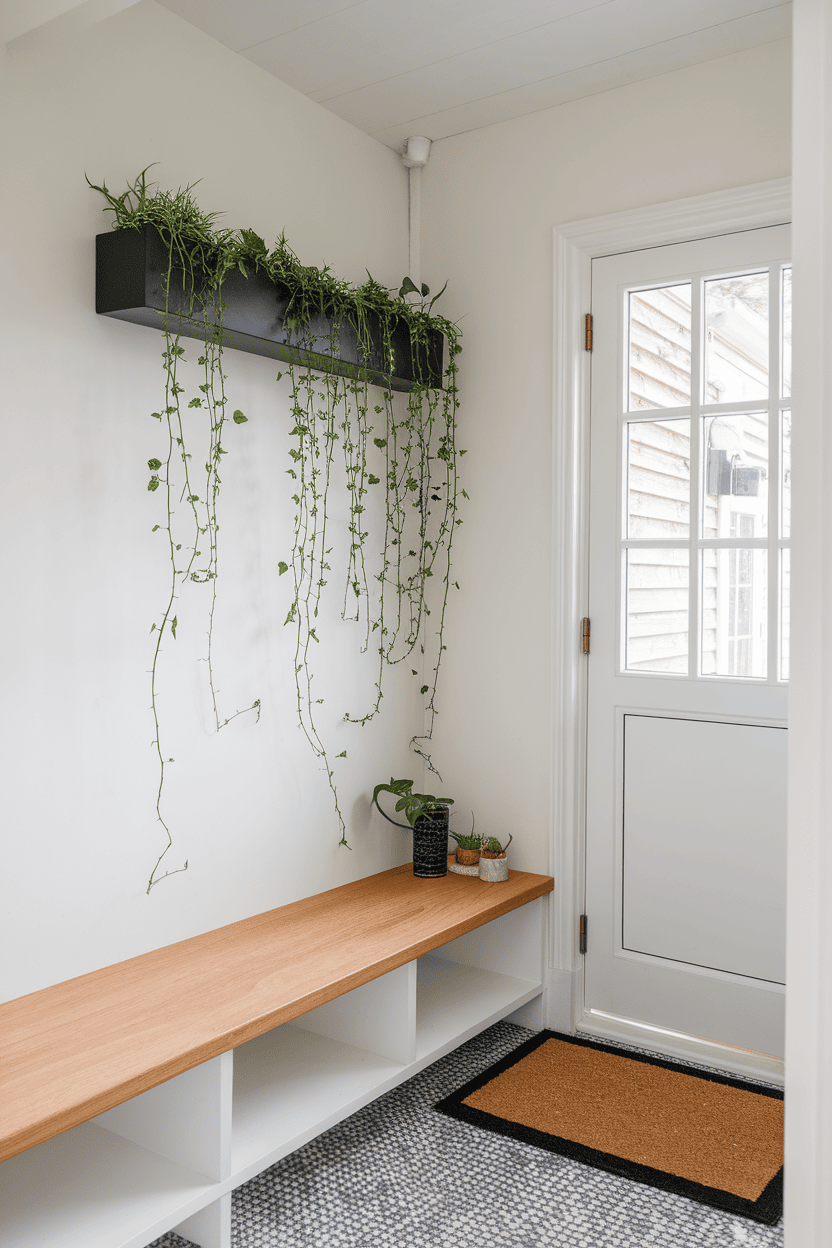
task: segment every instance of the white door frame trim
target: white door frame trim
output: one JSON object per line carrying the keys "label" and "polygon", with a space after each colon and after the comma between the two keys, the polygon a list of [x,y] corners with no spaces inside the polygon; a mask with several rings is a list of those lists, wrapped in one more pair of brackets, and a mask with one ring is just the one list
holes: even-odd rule
{"label": "white door frame trim", "polygon": [[791,220],[791,180],[786,178],[558,225],[554,230],[553,388],[552,625],[553,684],[551,697],[552,817],[551,860],[555,877],[550,975],[547,994],[547,1026],[573,1033],[584,1012],[583,959],[578,950],[578,921],[583,909],[585,882],[585,837],[586,661],[579,646],[579,621],[587,614],[589,551],[589,444],[590,356],[584,349],[584,315],[591,310],[591,261],[595,257],[786,223]]}

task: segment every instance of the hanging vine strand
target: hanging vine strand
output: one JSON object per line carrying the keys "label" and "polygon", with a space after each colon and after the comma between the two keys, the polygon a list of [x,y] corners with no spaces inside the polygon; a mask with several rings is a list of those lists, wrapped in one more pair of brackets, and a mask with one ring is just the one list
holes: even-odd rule
{"label": "hanging vine strand", "polygon": [[[150,458],[148,490],[153,493],[164,486],[164,522],[152,528],[166,534],[169,569],[168,595],[160,616],[150,625],[153,638],[150,691],[154,736],[152,745],[159,763],[154,812],[166,839],[147,880],[147,894],[161,880],[189,869],[187,859],[181,867],[163,869],[164,861],[174,844],[171,829],[162,809],[168,766],[174,761],[166,750],[160,710],[160,662],[165,641],[176,641],[182,592],[188,584],[210,584],[211,599],[208,611],[206,668],[216,732],[246,711],[255,711],[259,720],[260,701],[221,720],[213,666],[214,627],[219,563],[218,510],[221,483],[222,439],[227,403],[223,365],[223,324],[222,281],[231,266],[228,244],[233,235],[214,226],[215,214],[204,214],[197,206],[188,187],[173,194],[149,189],[144,170],[120,197],[113,196],[104,184],[92,187],[104,196],[117,228],[143,229],[147,224],[156,227],[166,247],[166,266],[161,279],[166,304],[162,315],[164,387],[162,410],[150,413],[165,429],[167,444],[163,458]],[[189,325],[201,325],[207,337],[199,360],[203,380],[183,411],[185,349],[180,341]],[[207,418],[208,446],[202,487],[197,486],[189,446],[193,433],[186,416],[189,409],[199,409]],[[247,419],[241,411],[234,411],[233,422],[242,425]]]}

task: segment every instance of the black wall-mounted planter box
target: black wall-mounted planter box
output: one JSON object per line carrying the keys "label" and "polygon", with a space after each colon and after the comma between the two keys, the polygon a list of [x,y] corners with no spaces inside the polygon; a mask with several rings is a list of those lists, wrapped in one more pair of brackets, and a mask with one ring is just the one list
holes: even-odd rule
{"label": "black wall-mounted planter box", "polygon": [[[289,302],[289,292],[272,282],[265,274],[251,272],[247,279],[236,269],[228,274],[222,286],[222,299],[226,306],[223,329],[223,345],[290,363],[308,365],[320,371],[355,377],[366,367],[371,381],[401,391],[410,390],[419,374],[434,387],[442,386],[444,335],[432,329],[429,347],[414,370],[409,331],[402,321],[393,330],[394,367],[392,376],[385,372],[380,325],[370,322],[372,350],[365,361],[353,326],[343,323],[337,335],[338,352],[333,354],[331,321],[317,317],[303,334],[285,329],[284,315]],[[162,330],[164,326],[165,298],[162,279],[168,268],[167,250],[158,232],[150,225],[142,231],[123,229],[96,235],[96,313]],[[212,336],[212,331],[187,318],[188,300],[182,284],[182,270],[173,270],[168,311],[171,331],[202,340]]]}

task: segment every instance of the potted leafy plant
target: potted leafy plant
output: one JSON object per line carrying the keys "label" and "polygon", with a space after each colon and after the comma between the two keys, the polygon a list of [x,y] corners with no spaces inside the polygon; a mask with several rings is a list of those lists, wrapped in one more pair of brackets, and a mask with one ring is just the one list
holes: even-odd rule
{"label": "potted leafy plant", "polygon": [[[384,818],[398,827],[413,831],[413,875],[422,878],[434,878],[447,875],[448,807],[454,803],[452,799],[412,791],[413,781],[408,779],[391,779],[390,783],[375,785],[372,801]],[[389,792],[396,796],[395,810],[404,814],[408,824],[402,824],[387,815],[377,800],[381,792]]]}
{"label": "potted leafy plant", "polygon": [[491,882],[500,882],[508,879],[508,871],[506,851],[513,838],[511,834],[504,847],[496,837],[482,837],[479,865],[479,879]]}

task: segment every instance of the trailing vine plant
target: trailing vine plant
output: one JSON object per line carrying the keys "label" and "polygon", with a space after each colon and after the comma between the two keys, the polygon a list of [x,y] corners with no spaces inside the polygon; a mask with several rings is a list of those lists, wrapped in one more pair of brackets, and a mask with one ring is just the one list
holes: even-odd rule
{"label": "trailing vine plant", "polygon": [[[149,459],[148,492],[163,490],[163,518],[152,529],[164,535],[169,569],[166,597],[150,629],[153,644],[150,672],[150,697],[154,734],[152,744],[159,766],[154,808],[166,840],[147,879],[147,893],[165,877],[187,870],[189,864],[165,869],[163,863],[174,842],[162,808],[168,766],[175,761],[167,752],[160,714],[159,685],[162,648],[169,637],[175,643],[179,626],[180,599],[186,585],[210,584],[206,662],[216,732],[245,711],[255,711],[259,719],[260,701],[221,720],[219,713],[213,663],[214,624],[219,563],[218,510],[227,404],[223,366],[223,324],[222,281],[231,266],[230,232],[216,228],[214,214],[204,214],[196,204],[189,186],[173,194],[148,187],[145,169],[120,196],[113,196],[105,185],[88,184],[107,199],[106,211],[113,212],[115,228],[141,230],[152,224],[163,240],[167,257],[162,282],[166,305],[162,317],[164,394],[161,409],[150,414],[165,430],[160,454]],[[186,360],[181,338],[189,326],[200,326],[207,336],[197,361],[202,371],[198,391],[185,405],[183,369]],[[203,472],[191,463],[190,439],[196,434],[185,413],[198,408],[208,429]],[[242,411],[235,410],[231,419],[239,426],[248,420]]]}
{"label": "trailing vine plant", "polygon": [[[469,497],[459,484],[457,435],[459,328],[432,310],[439,296],[405,278],[398,291],[389,291],[370,276],[359,286],[337,279],[329,269],[302,265],[282,234],[272,251],[253,230],[226,231],[196,206],[189,186],[173,194],[148,187],[145,170],[118,198],[100,185],[117,228],[156,227],[166,248],[164,333],[165,396],[162,411],[152,414],[165,423],[168,439],[166,458],[149,460],[151,492],[165,486],[166,522],[171,570],[166,607],[154,625],[151,700],[160,773],[155,810],[168,839],[148,882],[148,888],[175,871],[160,869],[173,840],[161,810],[166,760],[159,726],[157,671],[164,636],[176,637],[178,596],[186,582],[211,582],[207,666],[216,729],[253,709],[259,718],[260,702],[221,720],[213,679],[212,648],[218,572],[217,515],[227,402],[223,370],[223,278],[232,270],[264,272],[288,297],[284,320],[294,346],[287,369],[292,419],[289,476],[295,509],[292,550],[277,565],[280,576],[291,571],[291,599],[285,622],[294,629],[293,657],[298,723],[327,776],[340,831],[340,844],[349,847],[331,759],[318,727],[314,656],[325,588],[332,577],[334,475],[341,460],[348,511],[342,528],[348,534],[341,617],[360,626],[362,652],[375,650],[377,662],[369,706],[345,711],[344,720],[364,726],[380,712],[386,668],[409,662],[425,700],[425,722],[410,744],[437,776],[430,750],[437,710],[436,691],[445,645],[446,614],[451,586],[451,554],[460,497]],[[182,410],[180,368],[185,354],[179,338],[198,324],[206,338],[199,361],[204,377],[188,407],[201,408],[208,421],[209,444],[201,493],[193,486]],[[414,383],[404,402],[378,375],[393,376],[396,358],[395,337],[404,325],[413,362]],[[340,367],[340,340],[345,328],[355,334],[365,366]],[[174,540],[173,519],[179,482],[191,526],[184,542]],[[438,386],[431,355],[438,331],[445,337],[446,355],[442,387]],[[384,504],[383,532],[371,537],[371,491],[380,491]],[[333,363],[321,372],[320,319],[326,322],[326,351]],[[382,359],[373,358],[373,344],[380,336]],[[231,419],[241,425],[247,419],[238,409]],[[173,466],[181,472],[174,485]]]}

